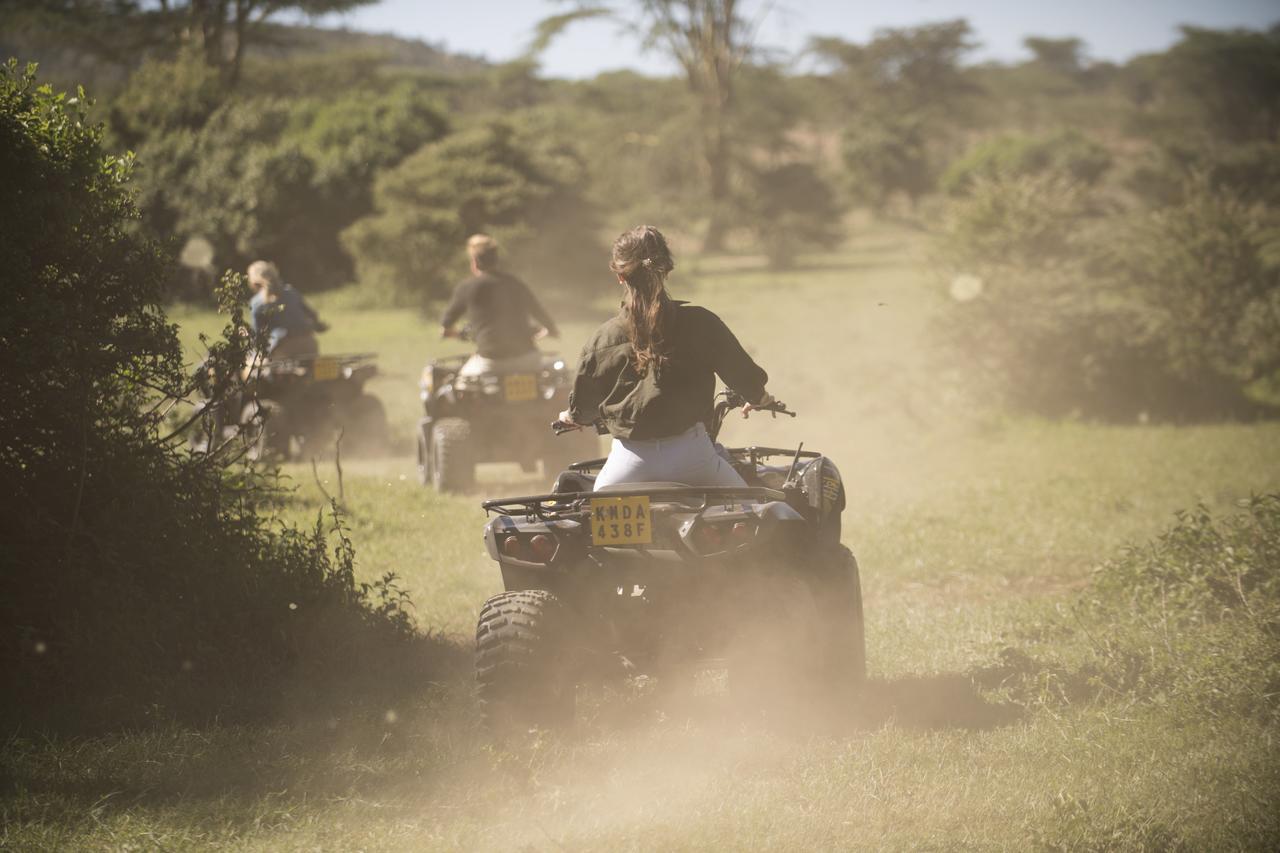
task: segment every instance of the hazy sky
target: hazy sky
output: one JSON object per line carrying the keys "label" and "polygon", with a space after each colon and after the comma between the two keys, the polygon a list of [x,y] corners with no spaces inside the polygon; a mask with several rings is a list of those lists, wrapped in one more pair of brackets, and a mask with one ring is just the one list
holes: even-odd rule
{"label": "hazy sky", "polygon": [[[1241,27],[1262,28],[1280,20],[1280,0],[1034,0],[897,0],[893,2],[868,2],[864,0],[777,0],[761,26],[759,43],[797,52],[812,34],[834,35],[855,41],[864,40],[876,29],[963,17],[969,20],[982,44],[977,59],[1017,60],[1025,55],[1020,42],[1025,35],[1078,36],[1086,41],[1092,58],[1122,61],[1134,54],[1163,49],[1177,38],[1176,26],[1184,22],[1216,28]],[[444,44],[448,49],[500,61],[522,54],[538,19],[572,7],[556,0],[383,0],[350,13],[321,18],[322,25],[392,33]],[[629,68],[665,74],[673,69],[659,54],[642,55],[633,40],[617,35],[617,25],[603,20],[578,23],[543,55],[543,69],[549,76],[588,77],[605,70]],[[762,0],[745,0],[744,6],[750,13],[763,7]],[[613,4],[625,8],[627,0]]]}

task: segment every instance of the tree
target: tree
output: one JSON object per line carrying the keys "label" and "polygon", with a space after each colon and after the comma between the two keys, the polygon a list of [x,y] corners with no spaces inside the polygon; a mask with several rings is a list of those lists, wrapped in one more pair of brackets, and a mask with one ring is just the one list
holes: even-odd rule
{"label": "tree", "polygon": [[605,252],[589,237],[599,229],[592,213],[579,194],[585,171],[575,153],[501,121],[451,135],[424,147],[378,177],[374,193],[375,212],[355,223],[342,234],[343,243],[355,261],[358,280],[367,287],[419,305],[443,297],[464,267],[463,245],[470,234],[482,231],[494,233],[523,275],[551,280],[559,289],[591,283],[590,269],[604,269]]}
{"label": "tree", "polygon": [[242,268],[257,256],[275,259],[289,278],[304,287],[328,287],[350,281],[352,261],[341,249],[338,233],[371,210],[374,176],[445,133],[448,127],[434,95],[406,81],[384,85],[378,80],[326,97],[222,97],[216,71],[197,61],[145,62],[110,112],[115,139],[138,150],[139,169],[135,182],[146,223],[155,235],[183,242],[196,236],[211,242],[218,265]]}
{"label": "tree", "polygon": [[1084,68],[1084,60],[1085,44],[1081,39],[1073,37],[1063,38],[1053,38],[1028,36],[1022,42],[1033,55],[1035,63],[1050,71],[1067,76],[1079,74]]}
{"label": "tree", "polygon": [[754,169],[751,174],[750,192],[745,201],[750,211],[758,242],[763,247],[773,269],[782,269],[791,266],[799,252],[810,247],[830,248],[838,244],[844,235],[841,220],[843,210],[829,180],[808,163],[793,162],[778,166]]}
{"label": "tree", "polygon": [[1193,107],[1208,131],[1233,143],[1280,141],[1280,26],[1264,32],[1238,30],[1220,31],[1184,26],[1182,39],[1170,49],[1160,63],[1161,89],[1168,101],[1184,101]]}
{"label": "tree", "polygon": [[183,50],[200,57],[207,66],[217,69],[229,85],[237,84],[247,45],[264,37],[269,19],[287,10],[315,16],[349,9],[375,0],[13,0],[13,7],[55,20],[67,35],[99,55],[123,64],[132,62],[138,55],[170,57]]}
{"label": "tree", "polygon": [[951,195],[961,195],[969,191],[976,180],[993,178],[1001,175],[1012,177],[1052,173],[1089,185],[1096,184],[1111,166],[1113,157],[1100,143],[1074,130],[1065,130],[1045,137],[1006,135],[987,140],[976,145],[948,167],[941,180],[942,188]]}
{"label": "tree", "polygon": [[962,121],[966,102],[977,90],[960,64],[965,55],[975,47],[967,21],[961,19],[908,28],[879,30],[865,46],[823,36],[810,41],[810,51],[836,66],[829,82],[846,111],[843,155],[855,194],[881,210],[895,193],[905,193],[913,207],[918,198],[934,188],[956,126]]}
{"label": "tree", "polygon": [[707,224],[703,247],[711,251],[722,248],[730,219],[731,173],[734,156],[734,137],[731,126],[735,103],[735,85],[738,71],[754,50],[753,41],[760,22],[743,17],[738,0],[640,0],[634,14],[603,6],[584,5],[577,11],[543,20],[532,50],[541,50],[562,28],[581,18],[609,15],[628,22],[628,29],[640,37],[644,47],[663,51],[678,63],[700,108],[700,151],[707,183]]}

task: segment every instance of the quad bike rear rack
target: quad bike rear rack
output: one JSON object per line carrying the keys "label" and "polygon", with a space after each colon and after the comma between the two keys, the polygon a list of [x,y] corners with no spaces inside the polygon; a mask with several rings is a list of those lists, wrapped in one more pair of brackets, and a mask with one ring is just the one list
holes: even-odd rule
{"label": "quad bike rear rack", "polygon": [[[730,448],[726,449],[729,454],[735,456],[745,456],[753,466],[757,464],[759,460],[776,456],[797,456],[796,448],[786,448],[750,446],[748,447]],[[572,463],[568,466],[569,470],[580,472],[602,467],[608,458],[603,457],[595,459]],[[823,455],[816,451],[808,451],[800,450],[798,458],[818,458]]]}
{"label": "quad bike rear rack", "polygon": [[764,487],[671,487],[660,488],[610,489],[606,491],[593,491],[513,497],[484,501],[481,505],[486,512],[502,515],[526,515],[539,518],[551,518],[581,512],[583,502],[590,499],[638,496],[647,496],[657,501],[687,499],[701,499],[700,510],[712,505],[726,504],[741,500],[761,502],[788,500],[786,493],[780,490]]}

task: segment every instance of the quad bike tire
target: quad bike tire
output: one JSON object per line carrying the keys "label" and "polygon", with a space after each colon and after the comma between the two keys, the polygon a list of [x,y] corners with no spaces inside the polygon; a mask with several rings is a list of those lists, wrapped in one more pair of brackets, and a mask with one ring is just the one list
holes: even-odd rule
{"label": "quad bike tire", "polygon": [[866,655],[862,597],[859,568],[856,558],[846,546],[838,546],[829,559],[826,575],[816,596],[825,642],[823,674],[833,687],[857,687],[866,681]]}
{"label": "quad bike tire", "polygon": [[466,492],[474,486],[475,464],[470,422],[459,418],[442,418],[432,425],[429,459],[432,485],[440,492]]}
{"label": "quad bike tire", "polygon": [[291,457],[292,449],[290,431],[286,422],[287,414],[281,404],[275,400],[257,399],[246,403],[242,409],[240,418],[241,436],[245,443],[248,458],[255,461],[262,460],[272,456],[287,460]]}
{"label": "quad bike tire", "polygon": [[748,703],[764,707],[801,701],[801,697],[836,699],[857,691],[866,680],[866,655],[859,568],[855,557],[845,546],[835,546],[820,557],[812,575],[806,578],[775,578],[734,614],[738,634],[729,657],[729,690]]}
{"label": "quad bike tire", "polygon": [[419,427],[416,431],[417,465],[418,482],[422,487],[433,486],[430,459],[430,447],[428,434]]}
{"label": "quad bike tire", "polygon": [[343,444],[356,456],[371,456],[386,452],[389,445],[389,430],[385,408],[379,399],[365,392],[349,402],[340,417],[344,438]]}
{"label": "quad bike tire", "polygon": [[573,725],[575,684],[571,663],[566,654],[569,615],[564,605],[552,593],[541,590],[524,590],[498,594],[487,600],[480,613],[476,635],[476,676],[481,719],[485,726],[496,733],[516,732],[532,728],[563,729]]}

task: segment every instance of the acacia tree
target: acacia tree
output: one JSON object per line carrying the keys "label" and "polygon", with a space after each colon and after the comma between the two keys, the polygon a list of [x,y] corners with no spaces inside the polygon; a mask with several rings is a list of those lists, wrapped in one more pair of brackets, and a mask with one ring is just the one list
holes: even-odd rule
{"label": "acacia tree", "polygon": [[961,62],[976,47],[970,25],[963,18],[907,28],[878,30],[866,44],[854,44],[835,37],[816,37],[810,41],[810,52],[835,67],[829,80],[838,101],[842,103],[846,127],[843,152],[856,194],[879,209],[896,193],[906,194],[914,208],[915,201],[934,187],[945,148],[956,124],[961,123],[967,97],[976,91]]}
{"label": "acacia tree", "polygon": [[701,157],[707,181],[708,223],[703,247],[712,251],[722,247],[728,224],[734,140],[731,128],[737,72],[754,49],[755,32],[769,7],[765,5],[755,19],[744,17],[739,0],[639,0],[634,10],[589,4],[582,5],[575,11],[543,20],[530,52],[542,51],[556,34],[578,19],[606,16],[623,21],[626,30],[638,36],[645,48],[662,50],[680,65],[690,91],[700,104]]}
{"label": "acacia tree", "polygon": [[167,54],[186,49],[202,57],[207,65],[218,69],[230,85],[237,83],[246,47],[254,41],[262,39],[268,19],[288,10],[314,16],[346,10],[375,0],[11,0],[11,9],[53,19],[63,32],[91,51],[115,62],[131,62],[140,54]]}

